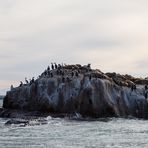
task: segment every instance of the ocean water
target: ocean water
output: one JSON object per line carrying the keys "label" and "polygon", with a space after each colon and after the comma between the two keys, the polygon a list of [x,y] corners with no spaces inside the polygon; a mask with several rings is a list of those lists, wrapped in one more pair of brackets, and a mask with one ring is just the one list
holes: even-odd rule
{"label": "ocean water", "polygon": [[0,119],[0,148],[58,148],[148,148],[148,121],[144,120],[130,119],[121,119],[111,118],[107,120],[90,121],[86,121],[70,120],[66,118],[65,119],[55,118],[48,117],[48,118],[43,119],[47,122],[43,124],[42,121],[32,120],[30,125],[23,126],[22,124],[13,125],[4,125],[10,119]]}

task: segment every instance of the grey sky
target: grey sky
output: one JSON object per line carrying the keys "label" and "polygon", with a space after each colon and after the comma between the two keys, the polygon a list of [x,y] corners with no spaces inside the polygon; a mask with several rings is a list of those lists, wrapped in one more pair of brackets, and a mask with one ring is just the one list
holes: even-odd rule
{"label": "grey sky", "polygon": [[148,41],[147,43],[148,35],[148,1],[146,0],[72,0],[74,1],[66,0],[0,0],[0,94],[4,93],[5,89],[9,88],[11,84],[18,85],[20,80],[24,80],[25,77],[32,78],[30,77],[39,75],[47,66],[50,62],[55,61],[58,63],[79,63],[83,64],[92,63],[93,68],[98,68],[104,71],[115,71],[121,73],[128,73],[137,76],[141,76],[145,77],[148,76],[148,68],[147,70],[148,61],[147,57],[148,53]]}

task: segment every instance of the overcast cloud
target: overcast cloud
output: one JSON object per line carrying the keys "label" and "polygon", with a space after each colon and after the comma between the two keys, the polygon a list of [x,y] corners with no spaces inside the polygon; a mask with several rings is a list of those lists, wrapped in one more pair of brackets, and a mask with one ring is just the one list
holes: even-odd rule
{"label": "overcast cloud", "polygon": [[25,77],[31,78],[33,76],[38,76],[47,66],[50,62],[55,61],[58,63],[79,63],[83,64],[92,63],[92,68],[98,68],[105,72],[110,71],[115,71],[123,74],[128,73],[136,76],[140,76],[144,77],[148,76],[148,41],[147,43],[148,35],[148,0],[70,0],[0,0],[0,94],[4,94],[5,90],[9,88],[11,84],[18,85],[20,80],[24,80]]}

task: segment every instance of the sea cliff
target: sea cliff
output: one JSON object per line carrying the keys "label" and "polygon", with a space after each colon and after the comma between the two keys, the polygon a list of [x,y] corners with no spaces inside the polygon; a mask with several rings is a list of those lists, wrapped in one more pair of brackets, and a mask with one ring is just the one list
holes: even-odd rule
{"label": "sea cliff", "polygon": [[[20,86],[13,88],[11,86],[11,90],[7,92],[3,102],[3,106],[4,110],[30,111],[31,112],[36,111],[44,113],[61,114],[80,114],[84,117],[92,117],[96,118],[105,117],[128,117],[130,116],[148,119],[148,102],[147,98],[148,92],[147,83],[148,85],[148,80],[140,78],[135,78],[129,75],[122,75],[115,73],[104,73],[97,69],[91,69],[90,64],[83,66],[78,64],[74,65],[62,65],[52,64],[51,69],[49,66],[35,81],[34,77],[29,83],[27,79],[25,84],[21,82]],[[3,110],[3,117],[5,114]]]}

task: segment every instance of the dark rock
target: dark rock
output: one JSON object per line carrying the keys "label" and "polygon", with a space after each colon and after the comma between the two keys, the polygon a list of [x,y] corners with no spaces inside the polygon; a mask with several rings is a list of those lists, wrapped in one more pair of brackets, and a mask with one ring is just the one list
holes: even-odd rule
{"label": "dark rock", "polygon": [[5,124],[5,125],[18,124],[22,124],[26,125],[30,122],[28,121],[15,119],[10,119],[12,120],[8,120]]}
{"label": "dark rock", "polygon": [[[140,118],[148,118],[148,102],[145,96],[144,90],[147,83],[147,79],[138,79],[133,77],[129,75],[122,75],[114,73],[107,73],[105,74],[99,70],[94,70],[87,66],[83,66],[76,64],[78,65],[70,65],[62,66],[61,68],[64,75],[61,75],[59,72],[57,76],[57,69],[53,68],[52,73],[52,77],[47,77],[41,76],[30,85],[23,85],[20,87],[14,88],[8,92],[4,99],[3,106],[5,110],[10,110],[29,111],[33,112],[36,111],[45,113],[50,114],[60,114],[58,115],[72,114],[76,112],[81,114],[84,117],[88,116],[93,117],[125,117],[132,116]],[[12,115],[10,111],[5,112],[1,111],[1,116],[11,117]],[[72,75],[72,72],[77,73],[76,77]],[[137,87],[131,91],[131,86]]]}

